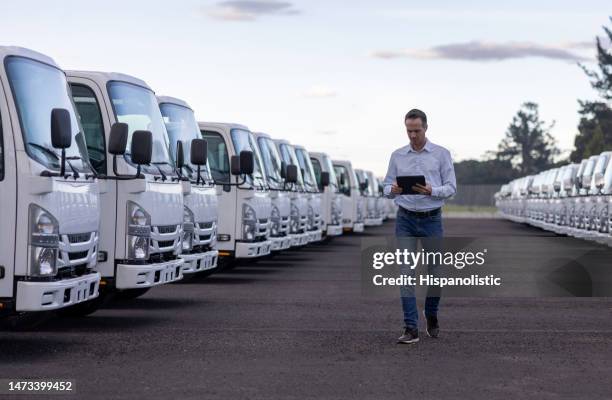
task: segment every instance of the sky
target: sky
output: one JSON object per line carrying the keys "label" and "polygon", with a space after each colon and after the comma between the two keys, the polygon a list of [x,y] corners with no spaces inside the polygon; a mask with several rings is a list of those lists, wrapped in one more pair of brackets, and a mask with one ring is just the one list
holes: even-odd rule
{"label": "sky", "polygon": [[53,57],[62,68],[122,72],[144,79],[158,94],[182,98],[191,105],[200,121],[235,122],[306,147],[312,151],[325,151],[334,159],[350,159],[355,166],[384,175],[391,151],[408,143],[403,121],[406,112],[415,107],[427,112],[429,122],[428,139],[449,149],[456,161],[483,156],[486,151],[496,149],[513,117],[524,101],[539,102],[541,118],[555,124],[551,132],[562,150],[571,151],[579,120],[577,100],[597,98],[578,62],[594,67],[595,37],[603,35],[602,25],[611,26],[612,2],[599,0],[567,1],[516,1],[499,4],[488,1],[341,1],[299,0],[161,1],[157,0],[49,1],[20,0],[1,4],[0,44],[27,47]]}

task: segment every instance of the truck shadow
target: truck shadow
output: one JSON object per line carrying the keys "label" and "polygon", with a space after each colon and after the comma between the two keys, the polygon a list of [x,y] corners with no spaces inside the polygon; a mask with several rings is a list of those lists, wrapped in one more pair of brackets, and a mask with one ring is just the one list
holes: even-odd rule
{"label": "truck shadow", "polygon": [[24,336],[29,334],[21,332],[17,338],[16,333],[2,334],[2,339],[0,339],[0,365],[13,365],[65,356],[66,351],[79,346],[85,346],[85,343],[71,339],[42,338],[35,333],[30,333],[31,336]]}
{"label": "truck shadow", "polygon": [[38,327],[36,331],[40,333],[45,332],[89,332],[97,334],[108,332],[122,332],[128,330],[143,330],[153,325],[160,324],[166,321],[166,319],[154,316],[130,315],[116,316],[104,315],[104,311],[102,310],[86,317],[68,317],[56,318]]}

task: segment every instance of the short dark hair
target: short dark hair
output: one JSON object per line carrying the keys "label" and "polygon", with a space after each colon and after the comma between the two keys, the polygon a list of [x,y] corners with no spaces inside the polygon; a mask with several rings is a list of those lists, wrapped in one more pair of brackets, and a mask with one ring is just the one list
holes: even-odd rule
{"label": "short dark hair", "polygon": [[409,119],[415,119],[419,118],[422,122],[424,127],[427,127],[427,118],[426,114],[422,111],[418,109],[412,109],[407,113],[405,117],[405,121]]}

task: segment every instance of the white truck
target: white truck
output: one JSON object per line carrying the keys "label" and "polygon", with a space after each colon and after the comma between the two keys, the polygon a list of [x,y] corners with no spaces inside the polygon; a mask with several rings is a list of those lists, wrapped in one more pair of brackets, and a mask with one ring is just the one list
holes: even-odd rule
{"label": "white truck", "polygon": [[372,183],[367,172],[361,169],[355,169],[355,173],[357,177],[361,194],[364,198],[365,208],[364,226],[377,226],[382,224],[382,219],[378,215],[377,204],[378,202],[376,194],[378,194],[373,190]]}
{"label": "white truck", "polygon": [[342,235],[343,231],[342,222],[342,195],[339,190],[338,181],[330,158],[326,153],[318,152],[309,152],[319,190],[323,192],[322,205],[322,229],[325,236],[330,237]]}
{"label": "white truck", "polygon": [[318,187],[309,153],[303,146],[295,145],[293,147],[298,161],[298,165],[301,169],[304,181],[304,188],[308,198],[307,221],[307,230],[309,234],[309,242],[316,242],[322,240],[322,231],[321,227],[322,219],[322,194]]}
{"label": "white truck", "polygon": [[297,178],[297,167],[293,165],[293,171],[288,172],[291,178],[287,179],[287,166],[282,160],[273,139],[268,135],[262,132],[258,132],[254,134],[258,145],[262,160],[270,194],[272,204],[270,234],[270,240],[272,243],[271,251],[278,251],[285,250],[291,247],[292,243],[292,238],[290,232],[291,200],[291,196],[288,184],[294,182]]}
{"label": "white truck", "polygon": [[[216,189],[207,162],[207,145],[201,134],[192,108],[183,100],[167,96],[157,96],[158,101],[170,142],[170,152],[178,171],[183,188],[184,219],[183,225],[182,252],[180,256],[184,261],[182,272],[186,274],[192,274],[204,271],[211,271],[217,267],[218,253],[216,249],[216,240],[218,216],[218,203]],[[184,158],[189,155],[188,161]]]}
{"label": "white truck", "polygon": [[230,123],[199,122],[199,128],[202,136],[208,144],[208,163],[219,194],[218,225],[217,243],[219,254],[219,262],[226,268],[232,267],[237,259],[252,259],[268,255],[271,251],[272,243],[269,238],[272,203],[264,170],[257,144],[253,135],[246,126]]}
{"label": "white truck", "polygon": [[275,142],[278,151],[287,168],[295,168],[296,172],[296,181],[290,184],[290,198],[291,202],[290,219],[290,234],[292,238],[292,247],[303,246],[309,243],[310,235],[307,228],[308,222],[308,195],[305,188],[304,178],[297,159],[294,148],[290,145],[288,141],[276,138]]}
{"label": "white truck", "polygon": [[90,302],[98,296],[100,276],[95,270],[96,265],[100,214],[99,187],[88,161],[84,138],[69,93],[65,74],[50,57],[24,48],[0,46],[0,207],[2,211],[0,235],[0,314],[3,324],[14,327],[27,325],[49,314],[44,312]]}
{"label": "white truck", "polygon": [[[152,287],[182,279],[183,259],[179,257],[182,245],[181,241],[184,218],[182,187],[171,160],[167,133],[154,92],[145,82],[132,76],[116,73],[77,71],[67,71],[74,101],[84,128],[90,160],[100,179],[102,214],[98,263],[98,271],[102,274],[101,293],[105,295],[118,292],[121,296],[129,298],[140,296]],[[92,310],[83,309],[83,315]]]}
{"label": "white truck", "polygon": [[364,225],[365,209],[366,205],[360,189],[357,177],[350,161],[346,160],[332,160],[335,172],[338,179],[340,191],[343,195],[342,200],[343,229],[346,231],[357,232],[364,232]]}
{"label": "white truck", "polygon": [[368,191],[369,195],[374,199],[374,207],[371,215],[367,217],[372,219],[372,225],[377,226],[383,224],[384,219],[386,219],[386,211],[384,202],[385,198],[383,196],[383,188],[381,184],[373,173],[372,171],[365,171],[366,176],[368,185],[369,186]]}

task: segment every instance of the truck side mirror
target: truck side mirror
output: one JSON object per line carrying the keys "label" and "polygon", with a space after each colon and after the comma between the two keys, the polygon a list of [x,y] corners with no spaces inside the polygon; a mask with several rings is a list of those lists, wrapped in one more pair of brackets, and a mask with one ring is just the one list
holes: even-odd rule
{"label": "truck side mirror", "polygon": [[126,151],[128,135],[128,124],[124,123],[117,122],[112,125],[110,130],[109,139],[108,152],[114,156],[119,155],[123,155]]}
{"label": "truck side mirror", "polygon": [[137,165],[137,172],[135,177],[139,179],[140,175],[141,166],[150,164],[152,156],[152,133],[149,131],[141,130],[133,131],[131,146],[131,151],[130,151],[132,162]]}
{"label": "truck side mirror", "polygon": [[176,151],[176,167],[180,172],[185,165],[184,160],[184,152],[183,145],[182,141],[178,140],[177,142]]}
{"label": "truck side mirror", "polygon": [[236,176],[241,174],[240,167],[240,156],[236,155],[232,155],[230,161],[230,170],[232,175],[236,175]]}
{"label": "truck side mirror", "polygon": [[280,175],[282,179],[285,179],[287,174],[287,165],[285,161],[281,161],[280,171]]}
{"label": "truck side mirror", "polygon": [[254,170],[254,159],[253,152],[244,150],[240,152],[240,173],[245,175],[249,175],[253,174]]}
{"label": "truck side mirror", "polygon": [[343,172],[340,176],[340,185],[344,186],[346,181],[346,178],[344,173]]}
{"label": "truck side mirror", "polygon": [[360,189],[361,191],[365,191],[367,188],[368,186],[367,179],[366,182],[361,182],[360,185]]}
{"label": "truck side mirror", "polygon": [[70,147],[72,139],[71,119],[68,110],[60,108],[56,108],[51,110],[51,138],[53,147],[59,149],[65,149]]}
{"label": "truck side mirror", "polygon": [[323,171],[322,170],[320,180],[321,178],[321,185],[322,187],[326,187],[329,186],[330,182],[330,176],[329,172]]}
{"label": "truck side mirror", "polygon": [[205,165],[207,164],[207,152],[208,154],[207,144],[206,140],[202,139],[193,139],[191,143],[191,147],[190,158],[191,164],[198,166]]}
{"label": "truck side mirror", "polygon": [[287,183],[296,183],[297,181],[297,166],[292,164],[293,165],[287,165],[286,170],[286,177],[285,179]]}
{"label": "truck side mirror", "polygon": [[300,168],[301,176],[303,177],[305,176],[305,172],[304,168]]}
{"label": "truck side mirror", "polygon": [[197,166],[197,171],[196,184],[199,184],[200,180],[204,181],[201,176],[201,166],[206,165],[207,161],[207,155],[208,151],[207,146],[207,140],[197,138],[192,140],[191,144],[190,157],[191,164]]}
{"label": "truck side mirror", "polygon": [[65,164],[66,160],[65,149],[71,147],[72,134],[70,114],[69,114],[68,110],[60,108],[54,108],[51,112],[51,134],[52,146],[55,148],[61,149],[60,172],[60,176],[65,176]]}

